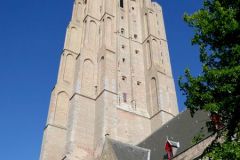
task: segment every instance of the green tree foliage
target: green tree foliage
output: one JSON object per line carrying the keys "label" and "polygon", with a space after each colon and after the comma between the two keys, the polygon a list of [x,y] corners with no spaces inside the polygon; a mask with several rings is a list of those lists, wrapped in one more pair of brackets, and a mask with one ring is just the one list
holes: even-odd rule
{"label": "green tree foliage", "polygon": [[200,49],[200,60],[202,64],[202,73],[196,77],[192,76],[189,69],[185,70],[185,76],[180,78],[179,83],[181,89],[187,98],[185,104],[190,109],[192,114],[198,110],[205,110],[210,112],[214,118],[213,119],[208,127],[216,133],[218,138],[222,137],[222,142],[216,141],[206,150],[205,156],[211,157],[213,159],[240,159],[240,138],[239,134],[240,120],[240,0],[204,0],[203,7],[191,15],[185,14],[184,19],[190,26],[194,28],[195,34],[192,40],[192,45],[198,45]]}

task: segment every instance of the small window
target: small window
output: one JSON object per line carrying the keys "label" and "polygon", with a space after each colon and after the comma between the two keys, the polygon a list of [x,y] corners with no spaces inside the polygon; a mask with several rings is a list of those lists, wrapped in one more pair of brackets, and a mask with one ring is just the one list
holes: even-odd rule
{"label": "small window", "polygon": [[124,63],[125,62],[125,58],[122,58],[122,62]]}
{"label": "small window", "polygon": [[137,85],[140,86],[141,84],[141,82],[139,81],[137,81]]}
{"label": "small window", "polygon": [[137,39],[137,34],[134,34],[134,38]]}
{"label": "small window", "polygon": [[139,50],[135,50],[135,54],[139,54]]}
{"label": "small window", "polygon": [[124,4],[123,0],[120,0],[120,7],[123,8],[124,8]]}
{"label": "small window", "polygon": [[123,35],[125,32],[124,28],[121,28],[121,34]]}
{"label": "small window", "polygon": [[125,81],[126,80],[126,76],[122,76],[122,80]]}
{"label": "small window", "polygon": [[122,45],[122,49],[126,48],[125,47],[125,45]]}
{"label": "small window", "polygon": [[123,93],[123,100],[126,104],[127,100],[127,93]]}

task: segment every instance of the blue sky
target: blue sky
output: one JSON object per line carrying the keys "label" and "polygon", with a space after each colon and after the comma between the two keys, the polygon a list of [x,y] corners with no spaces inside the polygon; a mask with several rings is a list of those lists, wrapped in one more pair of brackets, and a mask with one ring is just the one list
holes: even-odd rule
{"label": "blue sky", "polygon": [[[69,22],[71,16],[73,1],[65,0],[0,0],[0,68],[0,125],[1,129],[0,136],[0,149],[1,159],[8,160],[37,160],[39,156],[43,130],[46,121],[51,91],[55,84],[60,60],[60,56],[63,46],[66,28]],[[183,13],[187,12],[191,13],[201,7],[201,1],[191,0],[159,0],[163,8],[170,53],[178,98],[179,106],[181,112],[184,108],[184,99],[179,90],[177,82],[178,77],[183,74],[184,68],[189,67],[195,75],[200,74],[200,66],[198,58],[198,48],[191,46],[191,39],[193,35],[192,29],[187,26],[183,21]]]}

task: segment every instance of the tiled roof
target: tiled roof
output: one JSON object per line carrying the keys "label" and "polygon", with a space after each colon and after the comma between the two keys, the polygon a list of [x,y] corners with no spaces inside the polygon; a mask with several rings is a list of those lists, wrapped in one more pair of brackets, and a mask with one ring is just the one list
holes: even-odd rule
{"label": "tiled roof", "polygon": [[151,160],[158,160],[167,159],[167,156],[165,150],[165,145],[167,138],[170,140],[177,142],[180,142],[180,146],[177,151],[175,157],[195,145],[193,142],[193,138],[201,133],[203,137],[201,139],[205,139],[211,135],[213,134],[209,132],[206,126],[206,122],[210,119],[208,113],[201,111],[196,112],[193,117],[191,116],[190,111],[186,110],[186,111],[180,114],[173,119],[168,122],[143,141],[137,146],[152,150],[151,151]]}
{"label": "tiled roof", "polygon": [[195,113],[194,117],[191,116],[190,111],[186,110],[168,122],[139,144],[139,145],[135,146],[124,143],[108,138],[106,139],[101,160],[158,160],[162,160],[167,159],[167,155],[165,151],[165,146],[167,138],[171,141],[179,142],[180,146],[174,156],[176,156],[184,152],[195,145],[193,138],[201,133],[203,137],[200,137],[204,140],[213,134],[207,130],[206,123],[209,119],[209,116],[207,112],[199,111]]}
{"label": "tiled roof", "polygon": [[112,159],[121,160],[150,160],[150,151],[147,149],[142,148],[140,147],[127,144],[114,140],[107,138],[106,139],[106,140],[104,148],[103,153],[106,158],[102,157],[101,160],[114,160]]}

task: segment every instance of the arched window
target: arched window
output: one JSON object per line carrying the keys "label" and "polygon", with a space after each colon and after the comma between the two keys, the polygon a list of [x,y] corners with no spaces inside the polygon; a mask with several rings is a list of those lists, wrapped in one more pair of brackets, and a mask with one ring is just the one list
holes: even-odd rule
{"label": "arched window", "polygon": [[74,59],[73,55],[69,54],[68,56],[67,54],[65,65],[64,71],[64,75],[63,77],[64,81],[71,83],[73,82],[74,66]]}
{"label": "arched window", "polygon": [[104,87],[104,56],[102,57],[101,58],[98,65],[98,85],[99,87],[98,88],[100,92]]}
{"label": "arched window", "polygon": [[83,68],[82,82],[81,93],[87,96],[93,96],[95,92],[94,83],[94,66],[91,60],[88,59],[84,61]]}
{"label": "arched window", "polygon": [[89,47],[91,48],[95,48],[96,47],[96,43],[97,31],[97,25],[95,21],[91,20],[89,26],[89,30],[88,34],[89,32],[88,37],[89,35],[88,39]]}
{"label": "arched window", "polygon": [[78,37],[78,33],[77,28],[73,27],[70,29],[69,45],[69,50],[76,52],[78,52],[80,45],[80,43]]}
{"label": "arched window", "polygon": [[68,101],[69,101],[67,93],[63,92],[61,92],[57,95],[56,104],[56,108],[54,118],[54,122],[55,124],[60,126],[65,127],[67,126],[68,110]]}
{"label": "arched window", "polygon": [[159,64],[160,60],[159,55],[159,44],[157,40],[155,39],[153,39],[152,42],[152,48],[153,54],[152,52],[154,64]]}
{"label": "arched window", "polygon": [[106,44],[112,46],[112,19],[109,17],[108,16],[105,23],[106,23],[105,33],[106,32],[105,36]]}
{"label": "arched window", "polygon": [[146,51],[146,55],[147,65],[147,69],[150,69],[152,64],[151,51],[150,46],[150,42],[151,41],[147,40],[145,49]]}
{"label": "arched window", "polygon": [[151,80],[150,87],[150,91],[151,95],[150,93],[151,105],[151,113],[154,114],[157,112],[158,112],[159,108],[158,110],[159,106],[158,108],[158,101],[157,86],[156,79],[153,77]]}

